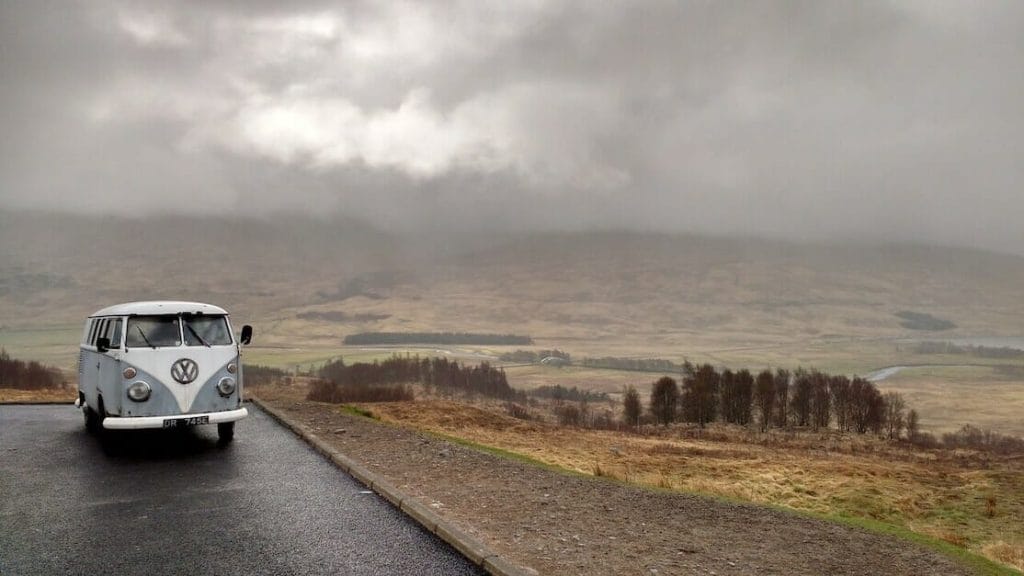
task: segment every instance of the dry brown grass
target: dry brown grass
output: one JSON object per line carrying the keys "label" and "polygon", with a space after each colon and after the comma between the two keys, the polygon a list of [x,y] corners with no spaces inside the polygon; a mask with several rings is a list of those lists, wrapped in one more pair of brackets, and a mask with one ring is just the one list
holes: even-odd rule
{"label": "dry brown grass", "polygon": [[1019,568],[1024,567],[1024,549],[1019,545],[1015,545],[999,540],[982,547],[982,553],[986,556],[1007,565]]}
{"label": "dry brown grass", "polygon": [[35,390],[24,390],[4,388],[0,388],[0,403],[15,402],[64,402],[73,403],[76,398],[75,390],[68,388],[45,389]]}
{"label": "dry brown grass", "polygon": [[767,437],[761,443],[745,442],[746,432],[726,431],[715,435],[719,440],[681,438],[678,432],[646,436],[616,432],[558,428],[550,424],[517,420],[490,408],[440,400],[377,404],[369,408],[381,419],[417,429],[452,436],[530,457],[545,463],[578,472],[664,489],[695,492],[825,514],[872,518],[935,536],[1022,569],[1019,557],[1024,551],[1024,464],[1019,460],[996,461],[965,453],[911,451],[875,440],[829,435]]}
{"label": "dry brown grass", "polygon": [[996,370],[986,367],[937,367],[908,369],[879,384],[880,389],[900,392],[921,415],[923,427],[937,433],[955,431],[967,423],[984,428],[989,428],[1000,432],[1024,436],[1024,383],[1015,378],[1000,375]]}

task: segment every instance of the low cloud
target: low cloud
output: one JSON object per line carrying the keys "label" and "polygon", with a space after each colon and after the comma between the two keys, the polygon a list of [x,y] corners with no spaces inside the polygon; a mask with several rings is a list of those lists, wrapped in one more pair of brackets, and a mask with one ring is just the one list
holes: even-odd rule
{"label": "low cloud", "polygon": [[0,144],[0,206],[139,214],[174,211],[344,211],[390,226],[461,226],[467,222],[496,221],[509,228],[620,227],[811,238],[864,238],[966,244],[1024,252],[1024,233],[1013,215],[1024,213],[1021,194],[1024,80],[1018,58],[1024,50],[1024,9],[1019,3],[895,2],[777,2],[752,4],[650,2],[639,5],[574,2],[299,3],[151,2],[78,4],[58,9],[41,2],[4,2],[0,15],[0,107],[7,137]]}

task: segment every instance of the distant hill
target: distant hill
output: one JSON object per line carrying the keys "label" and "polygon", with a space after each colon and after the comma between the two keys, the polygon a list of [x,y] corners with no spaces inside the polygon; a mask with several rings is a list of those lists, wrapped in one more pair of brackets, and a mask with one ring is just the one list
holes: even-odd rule
{"label": "distant hill", "polygon": [[[1024,323],[1024,301],[1019,294],[1024,282],[1024,258],[969,249],[892,245],[808,245],[756,239],[735,239],[674,235],[604,232],[579,234],[550,234],[518,239],[451,260],[420,281],[419,293],[424,299],[459,310],[459,316],[481,319],[478,327],[524,332],[541,339],[545,334],[592,340],[638,336],[640,341],[678,342],[710,336],[741,343],[777,338],[792,339],[829,336],[892,337],[909,333],[898,313],[909,310],[949,322],[940,326],[955,326],[963,333],[1019,333]],[[414,293],[397,289],[391,296],[413,299]]]}
{"label": "distant hill", "polygon": [[320,290],[332,290],[342,281],[398,264],[389,258],[398,253],[393,237],[354,220],[326,221],[285,217],[271,220],[182,217],[135,219],[0,212],[0,311],[5,323],[21,323],[41,317],[47,323],[77,318],[109,303],[132,299],[181,298],[211,300],[254,312],[307,302]]}
{"label": "distant hill", "polygon": [[765,240],[619,232],[447,237],[408,237],[382,231],[358,221],[297,218],[241,219],[170,217],[145,220],[0,212],[0,323],[10,326],[74,323],[93,310],[118,301],[145,298],[191,298],[222,303],[244,318],[261,319],[263,341],[287,346],[308,338],[340,338],[356,332],[473,332],[531,334],[541,346],[560,341],[597,344],[627,340],[668,349],[695,338],[742,344],[782,339],[899,336],[908,332],[897,312],[910,311],[943,320],[964,334],[1019,334],[1024,323],[1024,258],[969,249],[873,244],[852,245],[802,244]]}

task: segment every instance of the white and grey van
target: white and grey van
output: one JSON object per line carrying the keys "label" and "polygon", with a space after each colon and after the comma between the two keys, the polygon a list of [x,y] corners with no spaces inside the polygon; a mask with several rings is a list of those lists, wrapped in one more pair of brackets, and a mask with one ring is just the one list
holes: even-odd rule
{"label": "white and grey van", "polygon": [[120,304],[99,310],[87,319],[81,340],[79,366],[79,395],[76,405],[82,407],[89,430],[112,429],[172,428],[205,424],[217,424],[220,440],[227,442],[233,438],[235,422],[248,414],[242,403],[242,366],[240,360],[240,346],[251,342],[252,328],[245,325],[237,341],[232,333],[227,312],[220,307],[196,302],[153,301]]}

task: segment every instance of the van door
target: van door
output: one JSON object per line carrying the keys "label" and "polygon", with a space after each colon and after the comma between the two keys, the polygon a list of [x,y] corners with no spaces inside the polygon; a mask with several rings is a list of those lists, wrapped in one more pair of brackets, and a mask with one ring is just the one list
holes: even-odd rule
{"label": "van door", "polygon": [[83,340],[80,346],[79,369],[79,388],[87,404],[93,408],[97,407],[97,381],[98,371],[96,354],[91,349],[99,320],[95,319],[89,319],[86,324]]}
{"label": "van door", "polygon": [[122,410],[123,390],[121,361],[122,357],[121,329],[122,323],[122,318],[109,318],[101,329],[98,337],[106,337],[110,342],[110,349],[106,352],[98,355],[98,384],[104,399],[104,407],[108,414],[121,416]]}
{"label": "van door", "polygon": [[102,364],[102,354],[99,354],[95,344],[102,333],[107,319],[98,318],[93,320],[93,325],[91,329],[89,339],[87,343],[90,349],[85,355],[87,362],[83,369],[84,374],[89,385],[86,392],[86,396],[90,406],[97,411],[99,407],[98,396],[105,396],[102,386],[102,382],[99,377]]}

